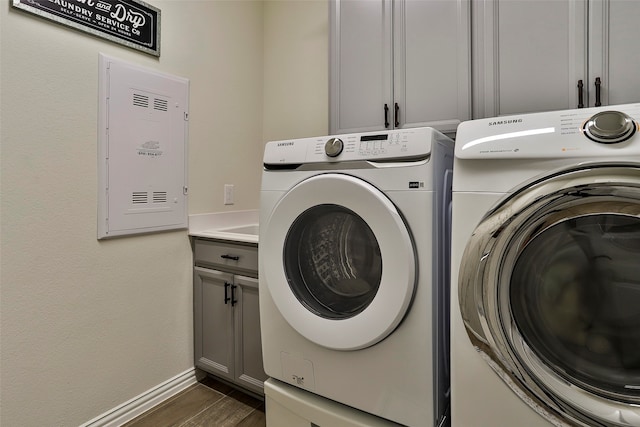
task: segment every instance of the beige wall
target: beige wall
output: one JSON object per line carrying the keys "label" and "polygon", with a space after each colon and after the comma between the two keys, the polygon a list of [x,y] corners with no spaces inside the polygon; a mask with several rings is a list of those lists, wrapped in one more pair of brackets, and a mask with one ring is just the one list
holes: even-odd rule
{"label": "beige wall", "polygon": [[[193,34],[186,43],[182,43],[182,56],[180,60],[190,63],[191,93],[189,160],[189,210],[191,214],[233,210],[256,209],[258,204],[261,159],[263,76],[263,3],[243,0],[222,1],[202,0],[170,0],[159,4],[163,11],[163,17],[168,15],[163,4],[170,5],[171,10],[182,9],[185,4],[190,5],[181,16],[175,18],[184,25],[182,32]],[[223,194],[224,184],[234,184],[234,205],[223,205]],[[166,30],[163,23],[163,39],[180,38],[182,34],[175,34]],[[194,121],[199,124],[199,128],[194,130]]]}
{"label": "beige wall", "polygon": [[328,74],[329,70],[328,59],[329,4],[327,0],[271,1],[266,3],[265,11],[264,102],[264,126],[263,133],[265,141],[324,135],[328,133]]}
{"label": "beige wall", "polygon": [[[185,64],[181,51],[193,36],[163,39],[163,58],[159,60],[91,37],[10,8],[8,1],[2,1],[0,9],[1,159],[0,242],[2,255],[0,268],[1,376],[0,388],[2,404],[0,424],[9,426],[78,425],[192,366],[190,266],[190,247],[184,231],[98,242],[96,238],[96,160],[98,51],[190,78],[196,64]],[[188,34],[186,23],[173,14],[177,3],[167,3],[163,23],[165,33]],[[202,132],[194,122],[194,140]]]}
{"label": "beige wall", "polygon": [[[191,251],[186,230],[97,242],[96,237],[97,177],[96,160],[98,52],[190,79],[189,212],[197,213],[258,208],[263,141],[327,133],[327,37],[328,7],[325,1],[237,1],[146,0],[162,10],[162,55],[160,59],[84,34],[11,8],[9,0],[0,0],[0,359],[0,426],[77,426],[182,372],[193,366],[191,263]],[[236,184],[235,206],[222,205],[223,184]]]}

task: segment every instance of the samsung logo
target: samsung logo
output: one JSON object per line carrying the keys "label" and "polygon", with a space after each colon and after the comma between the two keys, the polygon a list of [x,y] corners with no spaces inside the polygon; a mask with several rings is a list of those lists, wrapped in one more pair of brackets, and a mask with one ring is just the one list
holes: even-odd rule
{"label": "samsung logo", "polygon": [[279,147],[284,146],[293,146],[294,144],[294,142],[280,142],[282,143],[277,143],[278,148]]}
{"label": "samsung logo", "polygon": [[523,119],[519,118],[521,119],[511,119],[507,120],[495,121],[489,122],[489,126],[505,125],[507,124],[522,123],[523,121]]}

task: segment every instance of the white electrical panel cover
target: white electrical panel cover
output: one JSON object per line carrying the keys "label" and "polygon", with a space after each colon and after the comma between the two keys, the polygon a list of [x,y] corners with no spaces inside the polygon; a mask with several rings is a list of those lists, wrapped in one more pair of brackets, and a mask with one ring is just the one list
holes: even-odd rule
{"label": "white electrical panel cover", "polygon": [[98,239],[126,235],[184,228],[188,226],[187,203],[187,153],[189,80],[162,73],[100,54],[100,88],[98,154],[98,170],[99,174]]}

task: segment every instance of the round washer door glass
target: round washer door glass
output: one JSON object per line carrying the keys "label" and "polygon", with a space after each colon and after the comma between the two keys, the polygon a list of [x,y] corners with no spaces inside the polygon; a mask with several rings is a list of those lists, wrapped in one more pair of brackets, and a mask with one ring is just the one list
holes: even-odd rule
{"label": "round washer door glass", "polygon": [[329,319],[345,319],[356,315],[364,310],[373,300],[379,288],[382,276],[382,262],[380,248],[373,232],[363,219],[350,209],[335,204],[325,204],[310,208],[298,217],[287,235],[284,246],[284,265],[288,282],[297,299],[313,313]]}
{"label": "round washer door glass", "polygon": [[392,333],[407,313],[415,290],[417,273],[415,250],[409,231],[398,209],[384,193],[365,181],[345,174],[327,173],[313,176],[300,182],[284,194],[272,210],[260,239],[260,252],[261,286],[268,292],[281,315],[298,333],[318,345],[337,350],[354,350],[368,347],[377,343]]}

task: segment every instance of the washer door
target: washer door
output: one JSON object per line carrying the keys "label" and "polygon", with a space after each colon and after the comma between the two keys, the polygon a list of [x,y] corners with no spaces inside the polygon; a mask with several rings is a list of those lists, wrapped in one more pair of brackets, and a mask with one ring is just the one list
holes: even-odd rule
{"label": "washer door", "polygon": [[597,166],[586,169],[563,172],[535,183],[510,197],[486,216],[477,228],[467,246],[460,274],[460,305],[469,336],[476,347],[490,357],[491,365],[518,395],[542,415],[559,425],[640,426],[640,235],[640,169],[636,167]]}
{"label": "washer door", "polygon": [[286,193],[273,210],[260,243],[263,280],[280,312],[290,325],[306,338],[319,345],[336,350],[353,350],[368,347],[382,340],[396,328],[407,312],[416,286],[416,259],[412,239],[400,213],[385,195],[367,182],[344,174],[328,173],[312,177],[301,182]]}

